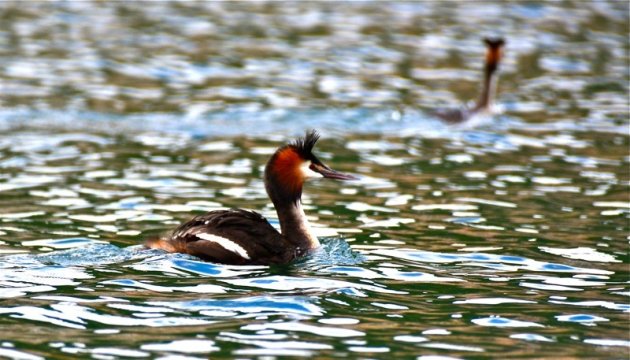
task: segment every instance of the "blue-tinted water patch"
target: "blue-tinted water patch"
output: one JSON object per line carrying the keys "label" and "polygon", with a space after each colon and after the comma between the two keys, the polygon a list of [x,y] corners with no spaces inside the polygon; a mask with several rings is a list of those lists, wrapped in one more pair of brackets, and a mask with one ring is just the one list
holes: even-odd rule
{"label": "blue-tinted water patch", "polygon": [[546,11],[548,11],[545,7],[535,3],[525,3],[521,4],[517,4],[511,5],[514,10],[514,12],[520,16],[526,17],[531,19],[535,19],[543,17]]}
{"label": "blue-tinted water patch", "polygon": [[[405,112],[400,121],[391,121],[392,114],[397,112],[393,109],[382,110],[366,108],[344,109],[294,109],[290,112],[237,106],[231,106],[218,113],[211,113],[188,118],[182,123],[180,113],[163,113],[158,116],[138,114],[130,115],[107,115],[83,112],[69,114],[49,111],[44,114],[37,111],[18,113],[4,111],[0,113],[0,126],[13,128],[22,125],[28,120],[31,126],[44,125],[63,127],[71,122],[76,129],[89,129],[95,121],[100,122],[101,129],[116,132],[139,132],[148,130],[174,134],[183,134],[195,138],[206,138],[210,136],[237,136],[242,134],[241,128],[250,128],[249,136],[261,137],[275,134],[298,135],[311,128],[325,129],[332,134],[355,133],[359,131],[363,133],[402,134],[409,136],[422,133],[426,135],[443,136],[453,131],[466,131],[466,129],[449,128],[439,121],[413,109]],[[371,122],[363,122],[368,117]]]}
{"label": "blue-tinted water patch", "polygon": [[134,281],[130,279],[121,279],[119,280],[115,280],[106,282],[112,284],[125,285],[129,286],[135,284],[135,281]]}
{"label": "blue-tinted water patch", "polygon": [[359,264],[365,261],[365,257],[360,253],[353,250],[349,244],[345,240],[337,238],[322,238],[320,247],[309,254],[305,257],[297,260],[294,264],[297,267],[304,267],[308,268],[313,267],[317,267],[329,265],[352,265]]}
{"label": "blue-tinted water patch", "polygon": [[473,224],[481,222],[483,222],[483,218],[477,217],[458,217],[454,218],[450,218],[445,221],[447,221],[458,224]]}
{"label": "blue-tinted water patch", "polygon": [[588,314],[574,314],[570,315],[559,315],[555,317],[559,321],[582,323],[606,322],[610,320],[609,319],[601,317]]}
{"label": "blue-tinted water patch", "polygon": [[193,286],[182,286],[162,285],[155,281],[150,282],[138,281],[130,279],[117,279],[115,280],[103,281],[99,283],[102,285],[112,285],[125,287],[125,290],[139,289],[138,291],[146,290],[154,292],[165,293],[175,292],[192,293],[226,293],[226,288],[212,284],[197,284]]}
{"label": "blue-tinted water patch", "polygon": [[521,334],[516,334],[510,335],[510,338],[518,339],[527,341],[548,342],[554,342],[555,340],[551,338],[543,336],[538,334],[527,333],[523,333]]}
{"label": "blue-tinted water patch", "polygon": [[371,253],[382,255],[424,263],[452,263],[459,262],[477,266],[486,267],[510,269],[504,265],[510,265],[512,269],[525,269],[533,271],[574,273],[595,274],[611,274],[611,272],[603,269],[583,268],[562,264],[542,262],[518,256],[474,253],[466,254],[448,254],[406,249],[383,249],[374,251]]}
{"label": "blue-tinted water patch", "polygon": [[494,327],[516,328],[521,327],[544,327],[544,325],[533,322],[513,319],[502,317],[489,317],[485,318],[481,318],[473,319],[472,322],[477,325],[483,326]]}
{"label": "blue-tinted water patch", "polygon": [[258,278],[227,278],[221,281],[235,286],[255,288],[280,291],[294,291],[298,290],[316,292],[321,292],[338,291],[341,289],[350,289],[375,292],[379,293],[402,294],[406,292],[389,289],[385,286],[375,282],[367,283],[338,280],[327,277],[310,277],[288,276],[274,275]]}
{"label": "blue-tinted water patch", "polygon": [[245,314],[268,313],[280,315],[307,315],[316,316],[324,314],[322,309],[312,303],[305,297],[297,297],[291,296],[285,297],[258,296],[224,300],[209,299],[180,302],[147,302],[147,304],[155,306],[160,306],[182,310],[193,311],[211,310],[232,311]]}
{"label": "blue-tinted water patch", "polygon": [[547,264],[543,265],[543,267],[545,270],[556,271],[572,271],[574,268],[570,266],[566,265],[558,264]]}
{"label": "blue-tinted water patch", "polygon": [[199,274],[212,276],[221,274],[221,265],[214,264],[206,262],[198,261],[183,259],[173,259],[172,262],[174,267]]}
{"label": "blue-tinted water patch", "polygon": [[59,303],[57,304],[52,304],[50,309],[41,308],[33,306],[0,307],[0,316],[6,316],[51,324],[67,328],[80,329],[85,329],[88,323],[97,323],[102,325],[117,326],[135,326],[158,327],[205,325],[212,322],[202,319],[194,319],[187,317],[138,318],[133,316],[122,316],[109,314],[98,312],[91,308],[71,303]]}
{"label": "blue-tinted water patch", "polygon": [[[0,326],[20,331],[4,331],[0,356],[15,358],[183,358],[359,357],[432,358],[498,357],[507,353],[529,358],[580,357],[615,358],[627,351],[628,289],[627,285],[628,185],[627,53],[628,3],[617,1],[568,1],[482,6],[475,2],[357,2],[340,6],[317,2],[256,3],[180,2],[114,3],[104,2],[2,3],[0,94],[0,294]],[[279,227],[262,181],[265,162],[275,149],[311,127],[323,134],[313,152],[332,168],[358,175],[360,181],[309,181],[304,188],[304,209],[323,245],[319,251],[286,266],[229,266],[202,262],[191,256],[130,247],[155,234],[165,233],[196,214],[220,207],[243,207],[262,212]],[[494,113],[460,125],[443,124],[429,114],[437,107],[456,107],[474,98],[483,72],[484,47],[480,37],[494,32],[507,37]],[[201,311],[187,302],[209,301]],[[59,340],[60,331],[72,336]]]}
{"label": "blue-tinted water patch", "polygon": [[256,279],[258,280],[253,280],[252,283],[261,284],[270,284],[275,282],[278,280],[270,279]]}
{"label": "blue-tinted water patch", "polygon": [[329,271],[340,272],[362,272],[363,269],[355,267],[341,266],[336,266],[328,268]]}
{"label": "blue-tinted water patch", "polygon": [[521,257],[513,256],[501,256],[500,259],[502,261],[510,263],[522,263],[526,262],[526,259]]}
{"label": "blue-tinted water patch", "polygon": [[105,243],[105,242],[87,238],[65,238],[61,239],[50,239],[38,240],[26,241],[21,244],[27,246],[37,246],[48,247],[56,249],[74,248],[79,247],[83,247],[88,245],[101,244]]}
{"label": "blue-tinted water patch", "polygon": [[56,251],[45,254],[35,255],[36,260],[48,264],[54,264],[62,266],[95,266],[104,264],[119,263],[135,259],[140,259],[146,256],[138,247],[124,248],[120,248],[111,244],[94,244],[87,246],[61,251]]}

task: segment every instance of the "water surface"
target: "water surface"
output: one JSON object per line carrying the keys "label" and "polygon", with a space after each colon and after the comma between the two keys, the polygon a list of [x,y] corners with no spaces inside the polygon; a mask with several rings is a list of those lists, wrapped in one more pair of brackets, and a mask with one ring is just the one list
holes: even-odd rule
{"label": "water surface", "polygon": [[[25,359],[84,357],[100,359],[155,358],[261,357],[450,358],[564,357],[619,358],[628,357],[628,256],[630,197],[628,114],[628,5],[623,2],[592,2],[483,4],[417,2],[305,3],[11,3],[0,4],[0,271],[1,357]],[[312,127],[322,132],[317,154],[333,168],[358,175],[358,182],[310,182],[305,191],[304,206],[324,246],[312,255],[287,266],[227,266],[201,262],[192,256],[142,249],[142,240],[168,231],[194,215],[218,208],[244,207],[262,212],[277,227],[277,217],[265,193],[261,178],[263,166],[275,148]],[[508,39],[497,115],[466,126],[449,127],[427,116],[431,108],[456,105],[475,97],[483,53],[480,37],[500,33]]]}

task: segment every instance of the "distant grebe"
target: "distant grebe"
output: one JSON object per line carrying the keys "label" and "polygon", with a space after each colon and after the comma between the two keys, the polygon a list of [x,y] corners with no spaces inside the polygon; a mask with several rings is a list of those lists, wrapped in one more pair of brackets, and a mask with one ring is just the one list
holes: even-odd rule
{"label": "distant grebe", "polygon": [[266,264],[287,263],[310,252],[321,245],[313,233],[301,205],[302,187],[307,178],[327,178],[341,180],[352,180],[356,177],[335,171],[325,165],[311,152],[320,136],[314,131],[309,131],[304,138],[300,138],[278,149],[267,162],[264,175],[265,188],[277,211],[281,229],[281,234],[269,224],[266,219],[256,212],[242,209],[217,210],[198,216],[176,228],[168,238],[151,239],[146,242],[147,247],[161,249],[171,252],[187,253],[212,262],[228,264]]}
{"label": "distant grebe", "polygon": [[501,38],[487,38],[483,40],[487,47],[486,52],[483,81],[481,89],[481,93],[475,105],[471,108],[465,106],[457,109],[443,109],[434,112],[434,115],[449,123],[460,123],[469,119],[480,112],[485,111],[489,109],[495,96],[498,77],[497,71],[502,55],[502,48],[505,44],[505,40]]}

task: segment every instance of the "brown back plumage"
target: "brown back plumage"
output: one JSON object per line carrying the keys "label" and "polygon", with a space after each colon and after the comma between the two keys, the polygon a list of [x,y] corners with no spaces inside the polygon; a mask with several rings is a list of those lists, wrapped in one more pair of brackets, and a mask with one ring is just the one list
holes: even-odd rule
{"label": "brown back plumage", "polygon": [[[288,261],[281,246],[281,234],[270,225],[264,217],[253,211],[238,209],[212,211],[198,216],[176,228],[167,239],[152,239],[146,242],[147,247],[162,249],[171,252],[187,253],[212,262],[235,264],[248,263],[252,264],[261,263],[279,263]],[[256,258],[244,259],[234,252],[228,250],[217,243],[204,240],[196,235],[205,234],[219,236],[237,244],[251,254],[256,254]]]}

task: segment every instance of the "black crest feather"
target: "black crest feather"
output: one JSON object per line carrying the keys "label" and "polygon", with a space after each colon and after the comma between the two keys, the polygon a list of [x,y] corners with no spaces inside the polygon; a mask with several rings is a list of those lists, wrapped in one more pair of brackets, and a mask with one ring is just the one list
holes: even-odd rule
{"label": "black crest feather", "polygon": [[320,137],[319,133],[315,130],[310,130],[306,132],[305,137],[300,137],[295,140],[289,144],[292,147],[304,158],[307,159],[312,156],[312,151],[316,143]]}
{"label": "black crest feather", "polygon": [[503,38],[497,37],[493,38],[489,37],[488,38],[484,38],[483,40],[486,45],[491,48],[499,48],[504,46],[505,45],[505,41]]}

